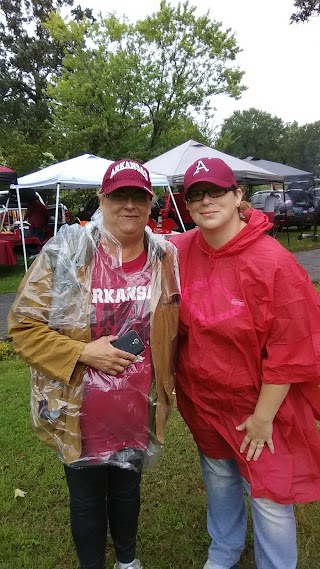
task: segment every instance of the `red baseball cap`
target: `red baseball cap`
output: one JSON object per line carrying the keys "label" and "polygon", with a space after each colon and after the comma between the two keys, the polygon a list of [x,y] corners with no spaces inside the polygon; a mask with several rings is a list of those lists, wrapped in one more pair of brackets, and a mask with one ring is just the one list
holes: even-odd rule
{"label": "red baseball cap", "polygon": [[238,186],[232,169],[222,160],[218,158],[210,158],[208,157],[199,159],[192,164],[185,173],[184,178],[184,197],[188,190],[196,184],[202,182],[208,182],[214,185],[224,188],[232,187],[237,188]]}
{"label": "red baseball cap", "polygon": [[134,187],[142,189],[152,198],[154,196],[151,185],[150,176],[148,170],[143,166],[139,162],[127,159],[123,159],[114,162],[110,165],[104,175],[102,183],[101,189],[107,196],[116,190],[125,187]]}

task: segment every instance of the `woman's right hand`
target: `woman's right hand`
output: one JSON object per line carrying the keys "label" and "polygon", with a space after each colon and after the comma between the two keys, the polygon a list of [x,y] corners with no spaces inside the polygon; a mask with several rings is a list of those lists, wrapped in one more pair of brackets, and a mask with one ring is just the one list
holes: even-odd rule
{"label": "woman's right hand", "polygon": [[111,343],[116,340],[119,336],[104,336],[96,340],[90,342],[86,344],[78,360],[78,362],[99,370],[109,375],[113,376],[123,372],[125,368],[132,364],[136,357],[135,355],[129,353],[113,347]]}

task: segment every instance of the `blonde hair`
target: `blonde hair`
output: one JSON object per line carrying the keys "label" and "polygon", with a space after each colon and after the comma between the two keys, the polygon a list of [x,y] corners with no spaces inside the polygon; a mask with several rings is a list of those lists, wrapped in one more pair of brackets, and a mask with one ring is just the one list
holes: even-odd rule
{"label": "blonde hair", "polygon": [[100,201],[100,199],[106,194],[101,190],[103,189],[99,188],[96,193],[96,194]]}
{"label": "blonde hair", "polygon": [[249,202],[245,200],[241,200],[240,205],[240,211],[244,211],[250,209],[252,209],[252,204]]}
{"label": "blonde hair", "polygon": [[252,209],[252,204],[249,202],[245,200],[241,200],[239,208],[239,212],[240,218],[241,219],[246,221],[246,215],[249,210]]}

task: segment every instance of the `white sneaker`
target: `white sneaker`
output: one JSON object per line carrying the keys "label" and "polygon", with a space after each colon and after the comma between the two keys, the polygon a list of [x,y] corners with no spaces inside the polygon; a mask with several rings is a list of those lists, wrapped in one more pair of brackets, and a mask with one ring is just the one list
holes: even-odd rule
{"label": "white sneaker", "polygon": [[[126,567],[126,569],[143,569],[141,563],[138,559],[135,559],[131,564]],[[118,560],[114,565],[114,569],[122,569],[122,568],[127,565],[123,563],[120,563]]]}
{"label": "white sneaker", "polygon": [[[212,567],[212,565],[208,559],[203,568],[204,569],[211,569]],[[237,569],[238,567],[238,565],[236,564],[232,566],[231,569]]]}

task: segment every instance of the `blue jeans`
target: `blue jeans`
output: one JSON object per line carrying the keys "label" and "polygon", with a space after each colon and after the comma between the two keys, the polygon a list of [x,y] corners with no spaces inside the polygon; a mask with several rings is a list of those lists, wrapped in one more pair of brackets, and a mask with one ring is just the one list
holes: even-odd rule
{"label": "blue jeans", "polygon": [[293,506],[279,504],[264,498],[250,498],[250,485],[241,476],[236,461],[232,459],[220,460],[211,459],[200,453],[201,466],[208,497],[207,522],[208,532],[212,540],[205,569],[229,569],[237,563],[244,548],[247,525],[247,510],[244,495],[244,487],[249,497],[253,521],[255,558],[257,569],[296,569],[297,561],[296,528]]}

